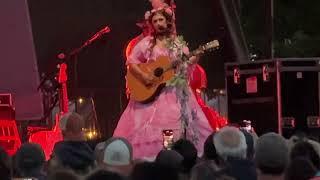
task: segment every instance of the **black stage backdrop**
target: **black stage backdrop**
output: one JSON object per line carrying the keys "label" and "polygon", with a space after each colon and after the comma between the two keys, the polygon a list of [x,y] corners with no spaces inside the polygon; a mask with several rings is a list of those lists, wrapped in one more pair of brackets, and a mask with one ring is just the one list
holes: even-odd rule
{"label": "black stage backdrop", "polygon": [[[68,60],[69,70],[69,89],[70,97],[73,98],[80,96],[89,96],[93,97],[95,101],[99,124],[103,137],[107,137],[111,136],[119,118],[127,103],[124,93],[125,91],[125,63],[124,50],[129,40],[137,35],[141,32],[135,23],[143,18],[146,10],[150,8],[148,0],[58,0],[28,0],[35,46],[39,69],[41,73],[44,72],[48,73],[54,71],[55,66],[58,61],[56,57],[60,52],[69,53],[75,48],[78,48],[88,39],[101,29],[107,25],[111,28],[111,32],[107,34],[81,51],[76,58],[74,57]],[[208,77],[208,84],[209,88],[224,88],[224,82],[223,63],[235,60],[233,48],[220,6],[219,0],[177,0],[177,23],[178,33],[183,35],[189,43],[191,49],[198,47],[199,44],[204,43],[213,39],[219,39],[222,47],[222,49],[216,52],[204,55],[200,64],[206,69]]]}

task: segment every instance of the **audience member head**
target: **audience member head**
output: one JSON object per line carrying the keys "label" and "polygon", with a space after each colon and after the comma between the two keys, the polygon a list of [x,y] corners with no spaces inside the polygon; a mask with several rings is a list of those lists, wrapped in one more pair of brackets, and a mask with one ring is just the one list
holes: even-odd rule
{"label": "audience member head", "polygon": [[17,175],[20,177],[29,177],[40,178],[40,176],[43,176],[42,172],[45,161],[45,156],[43,151],[40,145],[31,143],[24,143],[18,150],[15,155],[14,162],[16,169]]}
{"label": "audience member head", "polygon": [[217,161],[218,159],[218,155],[216,151],[216,149],[214,145],[214,136],[216,132],[213,132],[213,133],[209,135],[204,143],[204,151],[203,158],[207,160],[213,160]]}
{"label": "audience member head", "polygon": [[181,170],[182,168],[183,156],[181,155],[177,152],[173,150],[163,150],[159,152],[156,158],[156,163],[157,163],[163,166],[170,167],[177,170]]}
{"label": "audience member head", "polygon": [[302,157],[310,160],[315,168],[319,170],[320,168],[320,158],[317,153],[313,146],[309,143],[305,141],[301,141],[301,142],[296,143],[293,147],[290,153],[290,159],[293,160],[298,157]]}
{"label": "audience member head", "polygon": [[133,157],[132,144],[131,146],[130,142],[123,138],[118,137],[114,137],[109,139],[108,139],[105,144],[104,154],[103,159],[103,163],[107,164],[108,165],[118,166],[129,165],[132,163]]}
{"label": "audience member head", "polygon": [[163,166],[157,163],[151,162],[145,162],[137,164],[136,165],[133,169],[131,176],[131,180],[177,180],[179,179],[178,174],[178,172],[172,168]]}
{"label": "audience member head", "polygon": [[311,144],[314,149],[317,153],[320,158],[320,145],[319,141],[311,140],[313,139],[308,139],[307,142]]}
{"label": "audience member head", "polygon": [[71,112],[62,116],[62,117],[60,120],[60,129],[61,129],[64,140],[77,141],[83,141],[85,138],[83,130],[85,127],[85,122],[81,115],[75,112]]}
{"label": "audience member head", "polygon": [[286,170],[285,177],[286,180],[308,180],[313,177],[316,173],[317,171],[315,167],[313,165],[308,159],[302,157],[298,157],[292,160],[291,160]]}
{"label": "audience member head", "polygon": [[182,163],[183,169],[181,170],[185,173],[190,173],[192,167],[196,164],[197,160],[197,150],[193,143],[191,141],[183,139],[180,139],[173,144],[172,150],[176,151],[177,152],[181,155],[182,155],[184,159],[183,159]]}
{"label": "audience member head", "polygon": [[87,174],[91,169],[95,167],[95,161],[94,154],[92,150],[89,145],[82,141],[62,141],[55,144],[51,158],[49,162],[49,171],[57,169],[68,169],[72,170],[78,174]]}
{"label": "audience member head", "polygon": [[289,148],[289,152],[292,148],[297,142],[306,141],[308,140],[307,136],[304,132],[300,131],[296,131],[287,141],[288,146]]}
{"label": "audience member head", "polygon": [[104,143],[104,147],[102,148],[102,145],[100,145],[102,149],[102,160],[101,159],[102,164],[101,165],[107,168],[107,170],[121,174],[128,176],[129,176],[130,173],[132,169],[133,163],[133,151],[132,146],[129,141],[123,138],[119,137],[113,137],[109,139]]}
{"label": "audience member head", "polygon": [[5,180],[9,180],[11,179],[10,175],[11,177],[11,159],[10,157],[2,147],[0,147],[0,175],[1,179]]}
{"label": "audience member head", "polygon": [[233,158],[238,159],[245,159],[246,157],[247,151],[247,147],[246,140],[244,135],[239,129],[234,127],[233,127],[228,126],[224,127],[214,135],[214,145],[216,149],[217,153],[222,159],[227,160],[230,158],[233,159]]}
{"label": "audience member head", "polygon": [[104,155],[104,151],[106,144],[106,142],[105,141],[98,143],[95,147],[94,152],[94,156],[96,161],[98,165],[102,165],[103,163]]}
{"label": "audience member head", "polygon": [[304,141],[308,139],[308,138],[305,132],[301,131],[296,131],[293,135],[292,137],[294,137],[297,143],[299,141]]}
{"label": "audience member head", "polygon": [[226,174],[223,169],[221,169],[218,167],[216,165],[214,161],[205,161],[200,163],[199,163],[193,167],[191,173],[190,180],[212,180],[216,179],[223,180],[232,180],[233,178],[226,176]]}
{"label": "audience member head", "polygon": [[117,173],[104,170],[97,170],[86,177],[85,180],[122,180],[123,178],[118,174]]}
{"label": "audience member head", "polygon": [[79,177],[73,172],[69,170],[58,170],[53,172],[49,175],[48,176],[47,180],[79,180]]}
{"label": "audience member head", "polygon": [[258,171],[261,174],[278,176],[283,175],[284,172],[288,164],[289,160],[289,150],[285,139],[281,136],[275,133],[268,133],[263,135],[258,139],[256,147],[255,160]]}

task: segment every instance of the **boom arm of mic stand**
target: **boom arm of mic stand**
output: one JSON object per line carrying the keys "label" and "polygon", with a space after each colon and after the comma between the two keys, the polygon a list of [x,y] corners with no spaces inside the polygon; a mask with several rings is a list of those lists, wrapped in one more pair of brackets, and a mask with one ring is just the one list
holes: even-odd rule
{"label": "boom arm of mic stand", "polygon": [[78,48],[73,49],[68,55],[67,58],[75,55],[78,54],[85,48],[91,44],[104,34],[109,33],[111,31],[109,27],[107,25],[106,27],[96,33],[91,37],[87,40]]}

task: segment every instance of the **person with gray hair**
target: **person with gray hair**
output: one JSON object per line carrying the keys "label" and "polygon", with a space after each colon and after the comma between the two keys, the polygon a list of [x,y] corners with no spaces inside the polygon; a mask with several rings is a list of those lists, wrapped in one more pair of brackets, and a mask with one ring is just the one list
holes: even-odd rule
{"label": "person with gray hair", "polygon": [[227,126],[223,128],[214,136],[214,144],[217,152],[219,156],[225,160],[229,158],[245,159],[246,158],[247,150],[247,146],[245,137],[243,133],[237,128],[229,126]]}
{"label": "person with gray hair", "polygon": [[122,175],[123,176],[128,177],[130,174],[132,170],[134,164],[133,161],[133,150],[132,146],[128,140],[124,138],[120,137],[111,137],[111,138],[106,141],[105,140],[104,146],[102,150],[101,159],[101,163],[100,165],[110,172],[114,172]]}
{"label": "person with gray hair", "polygon": [[214,137],[213,136],[214,143],[218,156],[224,160],[226,165],[226,175],[234,178],[238,180],[256,180],[257,177],[255,168],[254,163],[246,158],[247,154],[247,146],[245,137],[243,133],[236,127],[226,126],[216,133]]}

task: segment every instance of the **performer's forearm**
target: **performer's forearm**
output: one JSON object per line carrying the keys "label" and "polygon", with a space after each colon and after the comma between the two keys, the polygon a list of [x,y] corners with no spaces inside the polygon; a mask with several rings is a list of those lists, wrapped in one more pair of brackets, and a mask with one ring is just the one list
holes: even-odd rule
{"label": "performer's forearm", "polygon": [[146,75],[146,73],[141,70],[138,65],[139,64],[129,64],[129,70],[138,78],[139,78],[143,79]]}
{"label": "performer's forearm", "polygon": [[142,71],[138,65],[139,64],[130,64],[129,66],[129,70],[133,73],[135,77],[139,79],[146,85],[151,85],[154,80],[154,76],[151,74],[147,72]]}
{"label": "performer's forearm", "polygon": [[198,63],[199,59],[200,61],[200,56],[192,56],[192,58],[191,56],[189,60],[191,64],[195,64]]}

